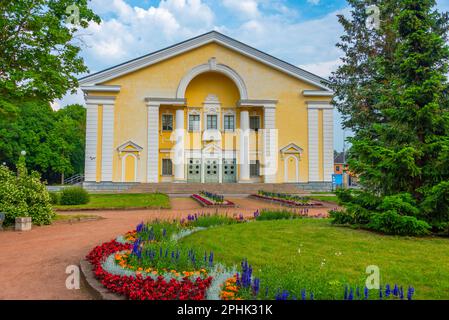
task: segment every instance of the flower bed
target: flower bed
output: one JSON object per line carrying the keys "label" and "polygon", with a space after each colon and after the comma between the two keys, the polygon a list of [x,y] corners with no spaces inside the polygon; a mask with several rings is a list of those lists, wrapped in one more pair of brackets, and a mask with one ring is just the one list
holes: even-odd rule
{"label": "flower bed", "polygon": [[199,194],[194,194],[193,193],[192,198],[199,202],[202,206],[207,207],[225,208],[229,208],[236,207],[236,205],[232,202],[223,198],[221,198],[217,202],[217,198],[212,198],[207,196],[203,193]]}
{"label": "flower bed", "polygon": [[252,194],[251,197],[261,200],[266,201],[278,203],[284,206],[293,207],[321,207],[323,203],[312,201],[306,197],[300,197],[286,194],[278,193],[272,193],[261,191],[259,191],[259,194]]}
{"label": "flower bed", "polygon": [[[85,258],[91,263],[95,278],[106,288],[111,292],[133,300],[213,300],[272,299],[286,300],[296,298],[287,291],[277,288],[277,293],[269,295],[268,287],[261,288],[260,278],[254,277],[252,268],[247,261],[243,259],[239,271],[235,268],[229,268],[215,261],[213,252],[200,252],[193,248],[182,247],[176,242],[181,238],[199,230],[218,225],[224,225],[238,223],[247,223],[256,219],[244,220],[242,215],[238,219],[215,215],[202,214],[191,216],[186,220],[169,222],[162,222],[156,221],[150,224],[139,223],[136,229],[94,248]],[[415,290],[411,286],[405,294],[403,288],[395,285],[393,289],[388,284],[384,290],[380,289],[378,299],[406,299],[411,300]],[[343,298],[347,300],[368,299],[368,289],[353,289],[346,286]],[[301,289],[301,300],[314,299],[314,294]]]}

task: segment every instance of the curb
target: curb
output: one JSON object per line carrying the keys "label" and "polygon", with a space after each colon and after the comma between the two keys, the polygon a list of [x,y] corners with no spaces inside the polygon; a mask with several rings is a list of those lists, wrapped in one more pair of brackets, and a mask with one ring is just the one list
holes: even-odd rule
{"label": "curb", "polygon": [[86,283],[89,290],[93,295],[95,299],[102,300],[126,300],[126,297],[112,293],[102,285],[102,283],[95,278],[92,271],[92,266],[87,260],[83,259],[80,262],[80,268],[82,276]]}

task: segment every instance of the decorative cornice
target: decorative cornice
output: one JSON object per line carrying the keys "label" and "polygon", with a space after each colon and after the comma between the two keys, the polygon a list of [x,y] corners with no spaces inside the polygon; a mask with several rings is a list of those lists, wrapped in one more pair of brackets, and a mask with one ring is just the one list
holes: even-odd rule
{"label": "decorative cornice", "polygon": [[121,86],[117,85],[92,85],[88,86],[80,86],[80,88],[84,93],[91,92],[120,92]]}
{"label": "decorative cornice", "polygon": [[278,100],[262,99],[264,100],[251,100],[247,99],[245,100],[241,99],[243,100],[239,100],[237,104],[238,107],[252,107],[256,106],[261,107],[268,107],[275,108],[277,103],[278,103]]}
{"label": "decorative cornice", "polygon": [[86,97],[85,95],[85,100],[86,104],[103,105],[114,105],[116,97],[114,96],[91,96],[87,95]]}
{"label": "decorative cornice", "polygon": [[[102,71],[87,76],[79,79],[79,83],[83,85],[92,85],[101,83],[170,58],[210,43],[217,43],[267,65],[273,68],[283,72],[328,91],[329,89],[327,80],[295,66],[263,52],[222,34],[216,31],[212,31],[207,33],[172,46],[129,61]],[[211,62],[213,67],[214,61]]]}
{"label": "decorative cornice", "polygon": [[[135,143],[131,141],[127,141],[118,147],[117,149],[119,152],[128,151],[132,151],[139,152],[143,150],[144,149]],[[127,149],[129,146],[133,148],[131,149]]]}
{"label": "decorative cornice", "polygon": [[303,96],[308,97],[332,97],[334,94],[334,92],[332,91],[312,90],[303,90]]}
{"label": "decorative cornice", "polygon": [[147,106],[155,106],[159,107],[161,105],[168,105],[185,106],[186,104],[186,99],[167,98],[153,97],[146,97],[145,100]]}
{"label": "decorative cornice", "polygon": [[306,101],[308,110],[309,109],[333,109],[334,107],[330,102],[324,101]]}

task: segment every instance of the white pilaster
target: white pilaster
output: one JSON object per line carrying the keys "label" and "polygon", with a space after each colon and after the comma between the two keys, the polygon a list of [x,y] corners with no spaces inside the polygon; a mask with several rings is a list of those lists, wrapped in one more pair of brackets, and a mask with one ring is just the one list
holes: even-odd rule
{"label": "white pilaster", "polygon": [[309,107],[308,110],[308,152],[309,158],[308,156],[309,162],[309,182],[315,182],[320,180],[319,177],[319,140],[318,117],[319,119],[318,113],[318,109]]}
{"label": "white pilaster", "polygon": [[262,172],[264,179],[265,183],[276,183],[277,164],[278,166],[277,140],[276,117],[276,109],[274,104],[272,105],[264,105],[264,123],[263,140],[264,144],[263,151],[263,159],[264,157]]}
{"label": "white pilaster", "polygon": [[148,102],[147,105],[148,112],[147,127],[148,140],[147,169],[147,183],[157,183],[159,179],[158,169],[159,159],[159,104]]}
{"label": "white pilaster", "polygon": [[333,164],[334,164],[333,151],[334,150],[333,143],[333,109],[323,109],[323,165],[324,181],[328,182],[332,181],[332,175],[334,171]]}
{"label": "white pilaster", "polygon": [[98,130],[97,126],[98,118],[98,105],[94,104],[86,104],[86,128],[85,167],[85,181],[96,181],[96,170],[97,136]]}
{"label": "white pilaster", "polygon": [[239,167],[240,165],[239,180],[241,182],[248,182],[250,179],[250,160],[249,139],[250,135],[249,124],[249,111],[240,111],[240,148]]}
{"label": "white pilaster", "polygon": [[114,104],[103,104],[102,139],[102,146],[101,177],[101,181],[112,181],[113,157],[114,147],[113,149],[114,133]]}
{"label": "white pilaster", "polygon": [[179,108],[176,112],[176,117],[175,122],[176,126],[175,135],[176,139],[174,151],[174,177],[175,181],[179,182],[185,180],[185,173],[184,175],[185,169],[185,146],[184,139],[185,135],[184,120],[184,110]]}

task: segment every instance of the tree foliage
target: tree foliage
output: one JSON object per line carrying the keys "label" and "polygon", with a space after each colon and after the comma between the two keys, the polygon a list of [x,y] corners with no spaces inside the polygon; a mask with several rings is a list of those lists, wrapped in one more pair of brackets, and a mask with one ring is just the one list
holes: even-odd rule
{"label": "tree foliage", "polygon": [[[448,198],[444,199],[438,194],[444,194],[443,187],[435,189],[439,184],[449,180],[449,89],[447,80],[449,55],[448,40],[449,17],[447,13],[441,13],[435,10],[435,0],[349,0],[352,7],[351,17],[340,16],[339,19],[345,30],[338,47],[345,53],[343,64],[333,75],[331,81],[336,94],[334,103],[343,115],[344,126],[354,132],[354,136],[348,140],[352,143],[348,161],[352,171],[358,174],[365,192],[377,197],[384,203],[387,197],[387,203],[397,202],[405,211],[393,210],[401,216],[415,215],[429,222],[449,221],[449,213],[442,214],[438,208],[447,208]],[[380,28],[367,28],[366,21],[368,14],[366,10],[369,5],[377,5],[380,10]],[[389,211],[380,206],[379,212]]]}
{"label": "tree foliage", "polygon": [[13,119],[5,120],[0,119],[0,163],[5,162],[10,168],[14,167],[22,150],[26,150],[26,165],[28,169],[40,172],[45,180],[49,182],[59,181],[61,173],[68,175],[76,173],[82,173],[84,169],[85,119],[85,108],[80,105],[70,105],[57,111],[53,111],[49,104],[34,100],[30,100],[22,103]]}

